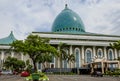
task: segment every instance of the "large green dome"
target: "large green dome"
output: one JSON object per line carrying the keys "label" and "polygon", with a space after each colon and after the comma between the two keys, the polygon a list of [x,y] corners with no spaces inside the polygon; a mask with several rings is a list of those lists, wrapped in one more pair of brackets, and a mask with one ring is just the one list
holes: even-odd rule
{"label": "large green dome", "polygon": [[52,32],[68,33],[74,34],[78,34],[85,33],[85,28],[83,23],[81,19],[78,14],[77,14],[67,7],[67,4],[64,10],[62,10],[62,11],[56,18],[52,26]]}

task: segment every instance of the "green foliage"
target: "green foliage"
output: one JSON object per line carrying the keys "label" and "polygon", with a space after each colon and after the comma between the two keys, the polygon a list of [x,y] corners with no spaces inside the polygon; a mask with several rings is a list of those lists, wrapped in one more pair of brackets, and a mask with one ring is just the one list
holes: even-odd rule
{"label": "green foliage", "polygon": [[[120,40],[118,40],[118,41],[114,43],[110,43],[110,47],[120,50]],[[115,59],[119,61],[120,61],[120,57],[119,57],[117,58]]]}
{"label": "green foliage", "polygon": [[110,45],[112,48],[116,48],[116,49],[120,50],[120,40],[118,40],[118,41],[114,43],[110,43]]}
{"label": "green foliage", "polygon": [[57,46],[59,46],[58,54],[60,55],[58,55],[60,59],[60,68],[62,68],[62,60],[66,60],[67,58],[66,45],[67,47],[66,43],[61,43]]}
{"label": "green foliage", "polygon": [[[69,61],[74,62],[75,61],[75,57],[74,54],[70,54],[69,52],[67,53],[68,48],[66,43],[61,43],[57,46],[59,46],[58,54],[60,55],[58,55],[60,59],[60,68],[62,68],[62,64],[63,66],[62,61],[62,60],[66,60],[67,62],[71,62]],[[61,70],[60,73],[61,75]]]}
{"label": "green foliage", "polygon": [[13,49],[18,52],[23,52],[23,53],[28,55],[31,59],[33,61],[34,69],[35,70],[37,70],[36,66],[36,62],[39,62],[37,61],[41,62],[42,53],[43,54],[47,54],[45,53],[49,54],[53,54],[53,56],[57,55],[57,51],[54,47],[49,44],[49,39],[43,38],[39,37],[41,36],[35,35],[30,35],[27,37],[28,38],[23,41],[18,40],[13,42],[11,45],[12,48],[10,49]]}
{"label": "green foliage", "polygon": [[32,73],[32,66],[29,61],[28,59],[26,62],[26,71],[29,71],[27,72]]}
{"label": "green foliage", "polygon": [[116,69],[115,71],[107,71],[106,70],[105,75],[116,76],[120,76],[120,69]]}
{"label": "green foliage", "polygon": [[19,70],[23,70],[21,69],[25,68],[25,62],[21,60],[16,59],[18,58],[10,57],[10,56],[5,60],[4,65],[4,67],[8,68],[6,69]]}

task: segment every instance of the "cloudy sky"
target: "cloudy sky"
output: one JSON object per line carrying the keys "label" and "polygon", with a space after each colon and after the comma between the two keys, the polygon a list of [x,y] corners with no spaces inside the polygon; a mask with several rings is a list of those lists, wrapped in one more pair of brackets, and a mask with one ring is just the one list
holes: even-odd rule
{"label": "cloudy sky", "polygon": [[120,35],[120,0],[0,0],[0,38],[7,37],[12,30],[14,34],[17,39],[23,39],[29,34],[34,31],[39,32],[50,32],[51,30],[52,24],[56,16],[63,10],[66,3],[67,3],[69,8],[76,12],[81,18],[83,21],[87,32],[98,33],[107,34]]}

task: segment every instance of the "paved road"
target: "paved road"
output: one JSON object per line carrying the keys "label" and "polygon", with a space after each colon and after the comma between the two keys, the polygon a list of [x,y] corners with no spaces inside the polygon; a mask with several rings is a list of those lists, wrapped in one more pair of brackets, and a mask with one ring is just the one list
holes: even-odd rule
{"label": "paved road", "polygon": [[50,77],[50,81],[120,81],[120,77],[92,77],[88,75],[77,75],[73,76],[69,75],[70,76],[48,76]]}
{"label": "paved road", "polygon": [[[92,77],[88,75],[48,75],[48,76],[50,80],[51,81],[120,81],[120,77]],[[5,75],[3,76],[4,75],[0,76],[0,81],[25,81],[25,78],[23,77],[18,76],[20,75]]]}

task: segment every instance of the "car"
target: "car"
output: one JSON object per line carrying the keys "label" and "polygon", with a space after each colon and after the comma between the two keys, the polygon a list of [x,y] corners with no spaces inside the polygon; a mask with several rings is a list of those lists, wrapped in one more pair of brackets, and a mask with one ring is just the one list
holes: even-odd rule
{"label": "car", "polygon": [[25,77],[30,76],[30,73],[28,71],[24,71],[22,72],[21,73],[21,77]]}
{"label": "car", "polygon": [[99,77],[103,77],[103,76],[102,72],[98,71],[95,71],[91,73],[91,76],[97,77],[101,76]]}
{"label": "car", "polygon": [[11,74],[12,76],[13,72],[10,70],[2,70],[0,73],[2,75]]}

